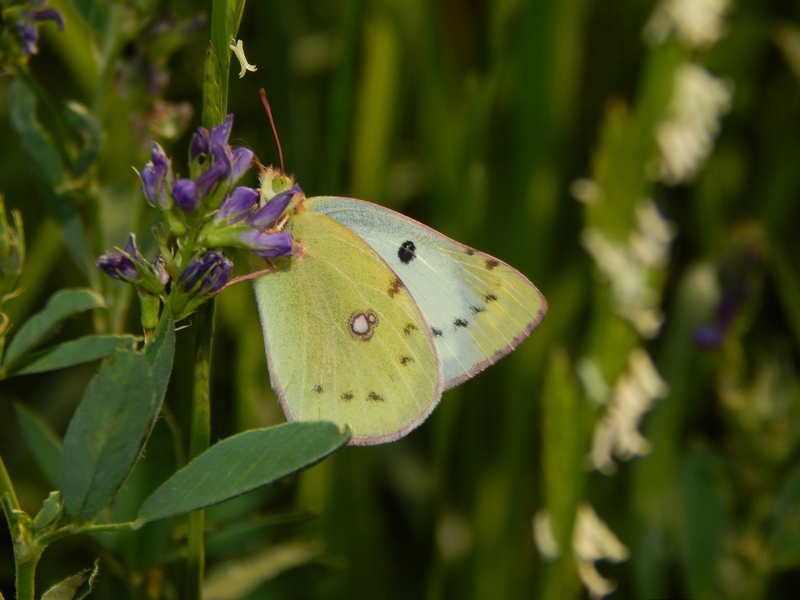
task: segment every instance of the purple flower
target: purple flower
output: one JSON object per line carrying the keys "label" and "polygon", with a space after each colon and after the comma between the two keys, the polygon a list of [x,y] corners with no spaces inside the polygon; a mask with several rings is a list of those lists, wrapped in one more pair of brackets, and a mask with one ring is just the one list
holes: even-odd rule
{"label": "purple flower", "polygon": [[186,293],[204,293],[213,294],[222,289],[229,279],[234,264],[221,252],[216,250],[209,250],[198,258],[191,261],[180,276],[178,281]]}
{"label": "purple flower", "polygon": [[214,160],[213,165],[196,179],[196,184],[197,204],[199,205],[209,194],[214,187],[221,181],[229,176],[230,172],[230,163],[228,157],[223,154],[220,158]]}
{"label": "purple flower", "polygon": [[233,150],[232,155],[232,162],[231,179],[233,183],[239,180],[249,168],[252,165],[253,153],[249,148],[240,147]]}
{"label": "purple flower", "polygon": [[278,194],[271,199],[248,219],[247,223],[257,228],[262,229],[267,227],[278,218],[288,205],[295,194],[302,193],[298,185],[294,185],[290,189]]}
{"label": "purple flower", "polygon": [[133,261],[128,257],[121,253],[109,253],[99,256],[96,263],[98,268],[102,270],[108,275],[118,280],[135,281],[139,281],[141,278]]}
{"label": "purple flower", "polygon": [[721,347],[735,318],[739,312],[744,299],[744,295],[741,290],[728,290],[724,294],[717,308],[715,324],[708,326],[699,326],[694,329],[693,334],[693,341],[698,347],[708,349],[717,348]]}
{"label": "purple flower", "polygon": [[124,250],[105,254],[99,257],[96,264],[102,270],[113,278],[135,283],[140,291],[145,290],[153,294],[158,295],[164,292],[164,288],[170,278],[166,271],[165,264],[162,256],[158,255],[152,265],[146,261],[137,247],[135,234],[130,233]]}
{"label": "purple flower", "polygon": [[210,139],[212,150],[213,151],[215,145],[222,146],[222,147],[227,146],[229,137],[232,129],[233,115],[228,113],[224,122],[218,126],[210,128]]}
{"label": "purple flower", "polygon": [[233,115],[228,114],[222,124],[209,130],[200,126],[191,140],[190,155],[192,177],[179,180],[173,185],[172,197],[184,211],[194,211],[209,198],[211,198],[211,210],[219,205],[221,197],[252,166],[253,152],[246,148],[238,148],[234,150],[227,144],[232,129]]}
{"label": "purple flower", "polygon": [[189,179],[179,179],[174,183],[172,191],[172,199],[185,211],[194,211],[197,207],[199,203],[197,198],[195,182]]}
{"label": "purple flower", "polygon": [[241,186],[234,189],[232,193],[225,198],[220,207],[215,220],[220,221],[226,221],[230,224],[236,223],[247,217],[250,212],[257,204],[259,197],[258,191],[251,188]]}
{"label": "purple flower", "polygon": [[199,159],[204,162],[206,156],[209,154],[210,144],[209,133],[207,129],[203,127],[200,127],[195,134],[192,139],[190,151],[190,160],[193,163]]}
{"label": "purple flower", "polygon": [[38,53],[38,48],[37,44],[38,40],[38,27],[33,23],[23,20],[18,20],[16,23],[17,34],[19,38],[22,51],[26,56],[31,56]]}
{"label": "purple flower", "polygon": [[21,13],[21,18],[16,21],[15,25],[23,53],[27,56],[38,54],[38,25],[35,23],[49,20],[53,21],[58,25],[59,31],[63,31],[65,24],[63,16],[57,9],[49,8],[46,9],[42,8],[46,2],[30,1],[27,5],[33,9],[41,9],[39,10],[26,10]]}
{"label": "purple flower", "polygon": [[291,234],[286,232],[276,233],[263,232],[256,229],[248,229],[239,233],[237,237],[246,247],[252,250],[259,256],[263,258],[273,258],[279,256],[291,254],[292,248],[292,238]]}
{"label": "purple flower", "polygon": [[140,175],[142,182],[142,190],[147,200],[150,205],[164,210],[169,208],[170,204],[168,191],[173,182],[174,177],[172,173],[169,160],[163,150],[158,143],[153,142],[151,146],[151,160],[145,166]]}

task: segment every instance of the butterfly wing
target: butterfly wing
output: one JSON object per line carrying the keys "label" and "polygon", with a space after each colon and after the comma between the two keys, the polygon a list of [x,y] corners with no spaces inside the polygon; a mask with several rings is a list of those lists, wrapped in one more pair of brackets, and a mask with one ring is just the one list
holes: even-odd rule
{"label": "butterfly wing", "polygon": [[274,258],[276,270],[253,281],[264,334],[271,381],[289,420],[327,420],[350,426],[354,434],[350,444],[359,445],[383,443],[399,438],[422,422],[434,408],[442,392],[436,349],[421,311],[408,290],[396,284],[397,277],[381,258],[353,232],[323,214],[298,211],[289,223],[301,256]]}
{"label": "butterfly wing", "polygon": [[305,200],[308,212],[326,215],[356,233],[392,268],[399,278],[398,288],[405,286],[417,302],[427,322],[442,363],[442,378],[445,390],[454,387],[491,365],[517,347],[540,323],[547,309],[546,299],[531,282],[516,270],[499,260],[454,241],[403,215],[371,203],[340,197],[316,197]]}

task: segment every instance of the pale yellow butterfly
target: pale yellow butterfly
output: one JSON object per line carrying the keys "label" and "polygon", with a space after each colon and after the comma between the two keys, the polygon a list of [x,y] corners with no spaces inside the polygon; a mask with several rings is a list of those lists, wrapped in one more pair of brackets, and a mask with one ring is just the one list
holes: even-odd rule
{"label": "pale yellow butterfly", "polygon": [[[527,278],[504,262],[452,240],[408,217],[371,203],[343,197],[307,197],[298,192],[283,214],[282,229],[293,233],[293,255],[272,259],[274,270],[254,280],[272,385],[289,420],[326,420],[351,427],[353,445],[379,444],[399,439],[420,424],[433,411],[443,391],[460,384],[511,352],[539,325],[548,307],[545,298]],[[270,168],[261,173],[262,203],[294,185],[281,171]]]}

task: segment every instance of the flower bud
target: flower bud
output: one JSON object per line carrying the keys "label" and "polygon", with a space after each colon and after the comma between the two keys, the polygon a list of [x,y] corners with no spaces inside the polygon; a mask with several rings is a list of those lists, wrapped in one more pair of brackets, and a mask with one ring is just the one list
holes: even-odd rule
{"label": "flower bud", "polygon": [[209,250],[198,258],[191,261],[179,277],[178,282],[186,294],[213,294],[222,289],[229,279],[234,264],[221,252],[216,250]]}

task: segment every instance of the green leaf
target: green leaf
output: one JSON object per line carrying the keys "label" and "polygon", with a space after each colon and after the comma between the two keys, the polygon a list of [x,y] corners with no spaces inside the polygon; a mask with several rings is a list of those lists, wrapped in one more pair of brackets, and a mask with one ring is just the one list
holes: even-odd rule
{"label": "green leaf", "polygon": [[67,513],[82,522],[93,518],[112,498],[127,477],[141,453],[142,446],[151,429],[153,408],[156,403],[156,393],[152,370],[146,355],[132,351],[118,351],[104,362],[99,372],[89,384],[83,398],[70,423],[65,436],[61,468],[61,485]]}
{"label": "green leaf", "polygon": [[12,126],[20,137],[21,148],[33,162],[34,172],[38,174],[39,178],[43,178],[51,187],[55,187],[62,183],[65,171],[62,159],[48,135],[37,120],[36,113],[37,100],[34,92],[22,79],[16,78],[9,86],[10,118]]}
{"label": "green leaf", "polygon": [[773,512],[772,526],[769,539],[771,552],[776,564],[785,569],[795,568],[800,561],[800,467],[797,467],[789,476],[778,495]]}
{"label": "green leaf", "polygon": [[87,569],[82,571],[63,580],[49,589],[42,595],[41,600],[81,600],[87,596],[92,590],[92,586],[98,573],[98,565],[96,562],[93,569]]}
{"label": "green leaf", "polygon": [[44,203],[46,209],[58,224],[66,245],[77,265],[87,275],[90,262],[87,240],[82,221],[74,199],[71,194],[59,191],[64,187],[66,172],[63,159],[50,138],[36,118],[36,94],[21,78],[16,78],[9,86],[10,121],[20,138],[20,147],[30,160],[28,161],[33,177],[33,181]]}
{"label": "green leaf", "polygon": [[129,335],[91,335],[57,345],[32,355],[6,376],[37,373],[51,371],[93,361],[107,356],[119,349],[131,348],[137,343],[137,337]]}
{"label": "green leaf", "polygon": [[35,532],[40,532],[47,529],[52,529],[52,527],[59,519],[63,511],[61,493],[58,491],[52,491],[43,503],[42,507],[33,520],[33,527]]}
{"label": "green leaf", "polygon": [[335,424],[327,422],[292,422],[270,428],[246,431],[217,443],[175,474],[155,491],[141,507],[137,524],[186,513],[224,501],[274,481],[315,464],[348,442],[351,435],[350,431],[341,432]]}
{"label": "green leaf", "polygon": [[88,25],[98,34],[104,34],[108,27],[110,4],[99,0],[74,0],[75,7]]}
{"label": "green leaf", "polygon": [[60,471],[62,444],[60,437],[43,418],[27,406],[16,403],[15,407],[23,435],[33,456],[52,488],[57,488],[60,484]]}
{"label": "green leaf", "polygon": [[323,554],[325,547],[319,540],[292,540],[287,542],[273,545],[242,557],[220,563],[214,566],[209,572],[203,587],[203,599],[208,600],[230,600],[246,597],[253,592],[262,584],[291,569],[314,560]]}
{"label": "green leaf", "polygon": [[49,300],[44,309],[27,320],[20,328],[8,347],[4,357],[3,372],[13,371],[14,363],[39,346],[55,332],[60,324],[69,317],[84,311],[105,306],[102,297],[94,291],[86,289],[75,289],[56,292]]}
{"label": "green leaf", "polygon": [[172,369],[175,345],[175,323],[169,310],[166,306],[153,336],[145,348],[145,355],[152,371],[152,377],[155,393],[155,401],[151,415],[151,428],[155,423],[161,408],[162,403],[166,393]]}
{"label": "green leaf", "polygon": [[682,514],[685,520],[682,530],[684,534],[682,559],[685,582],[688,598],[712,598],[718,595],[716,587],[716,570],[725,532],[728,528],[730,520],[730,510],[725,500],[729,493],[725,461],[711,450],[703,447],[692,449],[685,459],[680,482],[682,506]]}
{"label": "green leaf", "polygon": [[85,105],[71,100],[65,104],[65,119],[81,136],[83,143],[80,154],[72,166],[73,176],[80,177],[85,174],[93,163],[98,154],[104,139],[104,133],[100,124]]}

